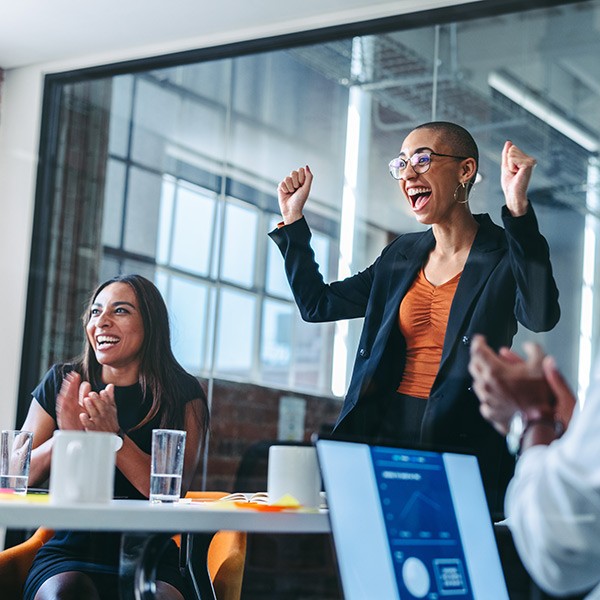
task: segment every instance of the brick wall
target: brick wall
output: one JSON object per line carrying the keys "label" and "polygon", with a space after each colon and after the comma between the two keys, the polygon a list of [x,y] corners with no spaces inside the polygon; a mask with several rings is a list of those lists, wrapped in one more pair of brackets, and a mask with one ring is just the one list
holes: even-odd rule
{"label": "brick wall", "polygon": [[[211,415],[211,432],[208,453],[207,476],[207,489],[230,491],[264,491],[263,475],[266,464],[264,460],[264,448],[278,439],[279,404],[281,396],[302,398],[306,403],[306,413],[304,427],[304,441],[308,442],[312,433],[330,431],[339,413],[341,406],[340,400],[300,394],[254,385],[215,379]],[[249,458],[249,452],[256,456],[258,461],[254,466],[256,477],[250,484],[246,478],[246,485],[254,485],[257,489],[236,489],[236,478],[242,457]]]}

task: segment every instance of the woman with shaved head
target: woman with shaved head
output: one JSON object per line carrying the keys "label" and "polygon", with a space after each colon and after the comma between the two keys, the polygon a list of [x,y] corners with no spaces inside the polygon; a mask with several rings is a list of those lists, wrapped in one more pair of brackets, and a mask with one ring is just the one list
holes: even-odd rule
{"label": "woman with shaved head", "polygon": [[404,444],[432,444],[438,447],[467,449],[478,454],[490,509],[501,513],[505,489],[514,469],[514,461],[508,453],[503,438],[481,417],[468,370],[470,340],[475,333],[484,333],[493,349],[510,345],[517,330],[517,322],[535,332],[551,330],[559,319],[558,291],[552,273],[547,242],[541,234],[526,192],[536,161],[507,140],[502,152],[501,183],[506,202],[502,209],[503,228],[493,223],[488,214],[472,214],[468,198],[478,170],[478,148],[470,132],[451,122],[424,123],[409,133],[389,168],[416,220],[428,228],[422,232],[402,234],[389,244],[371,266],[341,281],[324,283],[310,245],[311,232],[302,213],[314,178],[309,166],[296,169],[277,186],[283,222],[270,234],[284,256],[286,273],[303,320],[317,322],[364,317],[364,322],[350,385],[334,431],[340,436],[355,436]]}

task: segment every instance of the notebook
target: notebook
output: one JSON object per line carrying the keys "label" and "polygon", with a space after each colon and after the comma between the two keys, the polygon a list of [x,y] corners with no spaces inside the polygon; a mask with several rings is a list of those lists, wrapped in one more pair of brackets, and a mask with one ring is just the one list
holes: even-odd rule
{"label": "notebook", "polygon": [[318,438],[316,445],[327,500],[341,583],[346,600],[400,599],[505,600],[509,599],[477,461],[474,455],[383,446]]}

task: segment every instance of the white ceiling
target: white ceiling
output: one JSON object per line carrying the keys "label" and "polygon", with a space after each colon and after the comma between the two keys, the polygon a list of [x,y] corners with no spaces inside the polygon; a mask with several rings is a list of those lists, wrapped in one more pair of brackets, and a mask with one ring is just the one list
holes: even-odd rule
{"label": "white ceiling", "polygon": [[166,53],[335,25],[362,21],[420,10],[426,10],[462,3],[458,0],[383,0],[376,2],[364,0],[234,0],[221,4],[197,0],[1,0],[0,17],[0,68],[7,69],[35,64],[89,57],[91,62],[108,62]]}

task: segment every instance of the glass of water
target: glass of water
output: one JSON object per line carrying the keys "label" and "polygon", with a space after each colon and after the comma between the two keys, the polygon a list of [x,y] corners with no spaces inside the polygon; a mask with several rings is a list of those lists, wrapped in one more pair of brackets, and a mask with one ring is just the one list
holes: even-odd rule
{"label": "glass of water", "polygon": [[186,431],[162,429],[154,429],[152,435],[151,474],[150,489],[150,501],[154,503],[169,503],[176,502],[180,499],[186,435]]}
{"label": "glass of water", "polygon": [[33,433],[28,431],[12,430],[2,430],[0,433],[0,491],[4,491],[21,495],[25,495],[27,491],[29,471],[33,437]]}

